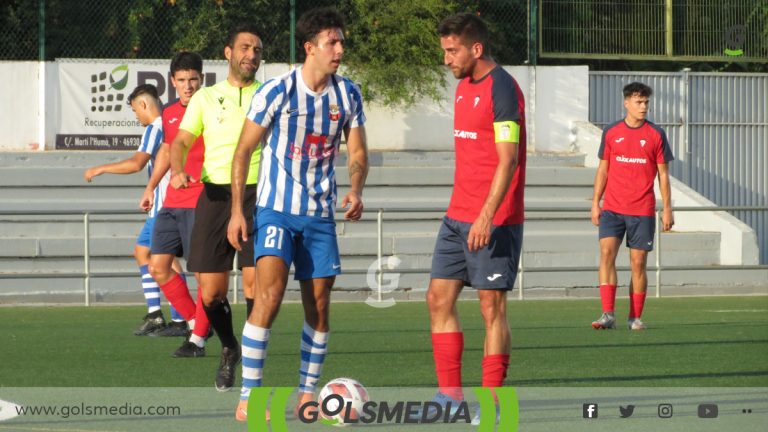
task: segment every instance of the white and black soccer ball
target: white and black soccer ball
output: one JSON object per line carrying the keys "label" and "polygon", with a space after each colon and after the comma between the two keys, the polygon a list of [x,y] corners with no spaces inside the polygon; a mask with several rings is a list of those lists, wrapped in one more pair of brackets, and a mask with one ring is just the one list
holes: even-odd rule
{"label": "white and black soccer ball", "polygon": [[328,382],[321,390],[318,396],[318,402],[320,405],[320,416],[323,418],[337,421],[335,426],[348,426],[347,421],[354,422],[360,418],[363,409],[363,405],[370,400],[368,392],[364,386],[356,380],[349,378],[337,378]]}

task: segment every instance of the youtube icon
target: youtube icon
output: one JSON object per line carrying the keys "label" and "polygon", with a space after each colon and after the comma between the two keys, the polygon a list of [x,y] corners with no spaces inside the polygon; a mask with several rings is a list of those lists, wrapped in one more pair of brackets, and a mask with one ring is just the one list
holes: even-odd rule
{"label": "youtube icon", "polygon": [[718,406],[715,404],[700,404],[698,407],[698,418],[718,418]]}

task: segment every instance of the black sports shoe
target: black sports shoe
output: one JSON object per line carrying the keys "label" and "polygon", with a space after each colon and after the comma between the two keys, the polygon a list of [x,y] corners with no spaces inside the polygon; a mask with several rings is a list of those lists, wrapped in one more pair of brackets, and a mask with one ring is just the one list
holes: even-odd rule
{"label": "black sports shoe", "polygon": [[195,344],[187,340],[171,355],[175,358],[188,358],[205,357],[205,347],[199,347]]}
{"label": "black sports shoe", "polygon": [[141,326],[136,329],[133,334],[136,336],[144,336],[161,329],[165,328],[165,321],[161,311],[157,311],[148,314],[144,316]]}
{"label": "black sports shoe", "polygon": [[186,321],[181,321],[179,322],[173,321],[163,328],[148,334],[148,336],[153,337],[187,337],[189,334],[188,327]]}
{"label": "black sports shoe", "polygon": [[235,380],[235,373],[237,366],[240,362],[241,358],[241,350],[239,345],[235,348],[222,347],[221,358],[215,381],[215,387],[218,392],[227,392],[233,387]]}

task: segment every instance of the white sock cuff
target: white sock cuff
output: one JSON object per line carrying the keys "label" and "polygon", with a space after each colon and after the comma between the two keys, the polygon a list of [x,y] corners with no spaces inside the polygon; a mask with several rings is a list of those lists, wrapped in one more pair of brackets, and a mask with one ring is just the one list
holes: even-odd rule
{"label": "white sock cuff", "polygon": [[205,345],[205,339],[193,333],[194,334],[191,334],[189,338],[189,342],[193,343],[200,348],[203,348]]}
{"label": "white sock cuff", "polygon": [[261,341],[268,340],[270,335],[270,329],[257,326],[250,323],[246,321],[243,330],[243,335],[251,339],[257,340]]}
{"label": "white sock cuff", "polygon": [[305,320],[304,324],[303,329],[304,334],[306,334],[314,341],[312,342],[323,344],[327,343],[329,336],[329,332],[323,332],[313,329]]}

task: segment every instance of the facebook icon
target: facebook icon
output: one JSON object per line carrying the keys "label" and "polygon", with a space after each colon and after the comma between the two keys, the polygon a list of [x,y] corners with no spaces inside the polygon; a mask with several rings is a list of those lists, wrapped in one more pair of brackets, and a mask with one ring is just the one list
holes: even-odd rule
{"label": "facebook icon", "polygon": [[598,418],[598,405],[593,403],[587,403],[583,404],[583,418],[590,419],[594,419]]}

